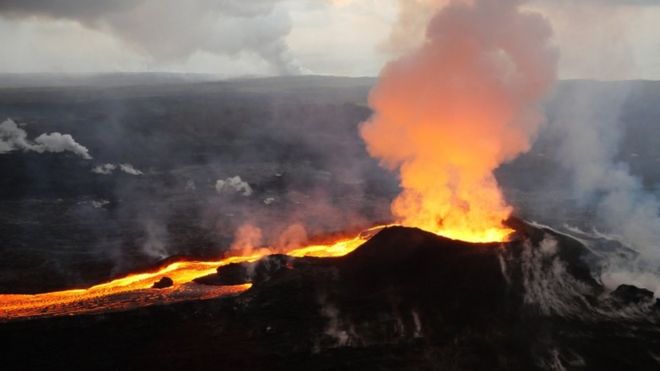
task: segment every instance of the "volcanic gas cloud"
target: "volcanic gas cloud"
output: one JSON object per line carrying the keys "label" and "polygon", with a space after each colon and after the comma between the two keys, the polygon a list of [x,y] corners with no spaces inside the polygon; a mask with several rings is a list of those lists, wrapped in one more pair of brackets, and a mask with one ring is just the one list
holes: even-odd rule
{"label": "volcanic gas cloud", "polygon": [[389,169],[399,171],[402,193],[392,202],[392,212],[400,223],[425,229],[452,238],[475,242],[504,240],[510,231],[502,223],[512,211],[504,199],[493,173],[497,167],[529,149],[542,118],[539,107],[540,99],[555,80],[557,53],[550,43],[551,27],[541,15],[521,10],[522,0],[486,0],[460,1],[456,0],[440,10],[432,19],[427,28],[425,41],[420,48],[390,63],[383,69],[378,83],[371,93],[369,103],[375,114],[360,128],[369,153]]}

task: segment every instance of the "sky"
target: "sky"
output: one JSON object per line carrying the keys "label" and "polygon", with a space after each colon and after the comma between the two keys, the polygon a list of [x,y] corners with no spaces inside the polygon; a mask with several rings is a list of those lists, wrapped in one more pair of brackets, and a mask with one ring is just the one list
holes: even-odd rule
{"label": "sky", "polygon": [[[386,62],[414,48],[423,41],[425,25],[436,10],[451,0],[107,0],[0,0],[0,72],[19,73],[175,72],[214,74],[223,77],[302,74],[357,76],[376,76]],[[554,28],[553,41],[560,50],[559,73],[562,79],[583,78],[607,80],[634,79],[660,79],[660,0],[521,0],[524,10],[542,13]]]}

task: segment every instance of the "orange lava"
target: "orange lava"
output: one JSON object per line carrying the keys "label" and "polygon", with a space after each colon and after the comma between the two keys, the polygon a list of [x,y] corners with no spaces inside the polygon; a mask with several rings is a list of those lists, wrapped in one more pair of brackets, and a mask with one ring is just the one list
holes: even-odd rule
{"label": "orange lava", "polygon": [[[268,249],[262,249],[260,253],[247,256],[234,256],[215,261],[181,261],[172,263],[156,271],[132,274],[85,289],[77,289],[30,295],[18,294],[10,294],[0,295],[0,321],[19,318],[85,314],[127,309],[163,303],[169,303],[181,301],[208,299],[243,292],[250,288],[251,284],[228,286],[213,286],[197,284],[192,280],[215,273],[218,267],[233,263],[254,262],[267,254]],[[311,245],[289,251],[288,255],[296,257],[337,257],[346,255],[357,248],[376,232],[386,226],[376,226],[352,238],[341,239],[333,243]],[[164,277],[170,277],[174,283],[172,287],[164,289],[153,289],[152,285]]]}
{"label": "orange lava", "polygon": [[[234,263],[254,262],[268,254],[269,249],[260,249],[258,253],[246,256],[230,256],[217,261],[182,261],[174,262],[155,271],[132,274],[84,289],[76,289],[36,294],[0,294],[0,322],[14,319],[86,314],[115,311],[166,303],[194,300],[203,300],[242,293],[250,288],[251,284],[223,286],[213,286],[194,283],[194,279],[215,273],[218,267]],[[326,244],[312,244],[286,252],[287,255],[294,257],[339,257],[349,254],[379,231],[393,225],[381,225],[369,229],[351,238],[345,238]],[[163,277],[169,277],[174,281],[173,286],[165,289],[155,289],[151,287]],[[505,240],[506,236],[494,231],[489,242]]]}

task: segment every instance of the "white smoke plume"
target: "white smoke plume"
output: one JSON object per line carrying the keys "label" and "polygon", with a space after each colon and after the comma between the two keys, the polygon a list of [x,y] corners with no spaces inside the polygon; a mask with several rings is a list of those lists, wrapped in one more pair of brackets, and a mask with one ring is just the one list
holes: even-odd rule
{"label": "white smoke plume", "polygon": [[91,203],[92,206],[97,209],[103,208],[111,203],[109,202],[111,201],[103,199],[101,200],[92,200]]}
{"label": "white smoke plume", "polygon": [[223,180],[221,179],[216,181],[215,188],[217,193],[221,194],[232,193],[239,193],[244,196],[250,196],[253,192],[253,191],[249,184],[241,179],[240,176],[233,176],[235,177],[230,177]]}
{"label": "white smoke plume", "polygon": [[360,339],[353,325],[342,316],[338,308],[333,303],[329,302],[325,295],[320,295],[318,299],[321,314],[327,322],[327,324],[324,330],[324,335],[333,340],[333,347],[345,347],[359,344]]}
{"label": "white smoke plume", "polygon": [[148,219],[144,224],[145,240],[142,246],[142,251],[147,255],[154,258],[163,259],[170,256],[167,247],[167,242],[168,234],[167,230],[162,223],[158,223]]}
{"label": "white smoke plume", "polygon": [[110,163],[99,165],[93,168],[91,172],[102,175],[109,175],[118,170],[127,174],[138,176],[144,173],[140,170],[136,169],[132,164],[128,163],[118,164],[118,165]]}
{"label": "white smoke plume", "polygon": [[159,61],[171,61],[184,60],[198,52],[229,56],[237,56],[243,53],[251,53],[260,57],[269,64],[275,74],[298,74],[301,69],[291,55],[285,39],[292,27],[292,22],[284,6],[280,6],[281,0],[190,0],[186,1],[172,0],[128,0],[106,1],[67,0],[49,1],[27,0],[7,0],[0,2],[0,17],[38,17],[76,21],[88,28],[111,34],[136,50],[150,56]]}
{"label": "white smoke plume", "polygon": [[133,165],[128,163],[123,163],[125,164],[119,164],[119,169],[125,173],[132,175],[141,175],[144,173],[140,170],[136,169]]}
{"label": "white smoke plume", "polygon": [[92,159],[87,148],[76,142],[72,136],[68,134],[63,134],[56,132],[46,134],[46,133],[39,135],[34,141],[30,141],[27,137],[27,132],[23,129],[10,118],[0,123],[0,154],[18,150],[26,152],[35,152],[39,153],[50,152],[54,153],[69,152],[73,153],[85,159]]}
{"label": "white smoke plume", "polygon": [[660,293],[660,277],[658,270],[660,259],[660,202],[654,194],[645,188],[641,179],[631,174],[628,165],[617,157],[624,130],[621,114],[630,90],[623,85],[604,89],[582,87],[578,84],[570,92],[569,98],[563,101],[561,113],[554,123],[561,134],[560,161],[571,175],[571,188],[575,196],[587,206],[595,208],[595,223],[641,254],[635,261],[613,257],[607,269],[603,274],[603,279],[611,288],[623,283],[641,284],[656,293]]}
{"label": "white smoke plume", "polygon": [[[602,293],[594,286],[570,273],[570,263],[562,258],[560,251],[562,247],[555,236],[556,231],[552,230],[552,234],[547,232],[537,246],[528,240],[523,242],[523,250],[519,257],[515,257],[510,251],[503,250],[500,261],[502,272],[507,282],[511,284],[509,273],[515,271],[520,263],[524,293],[524,303],[543,315],[588,320],[648,319],[654,303],[653,299],[623,305],[614,297]],[[621,283],[604,282],[606,288],[616,289]],[[629,284],[638,282],[633,280],[625,282]],[[573,238],[567,234],[560,234],[564,237]],[[538,225],[536,226],[546,228],[546,226]]]}
{"label": "white smoke plume", "polygon": [[110,163],[106,163],[106,164],[95,166],[92,170],[93,173],[104,175],[108,175],[112,174],[117,167],[116,165]]}

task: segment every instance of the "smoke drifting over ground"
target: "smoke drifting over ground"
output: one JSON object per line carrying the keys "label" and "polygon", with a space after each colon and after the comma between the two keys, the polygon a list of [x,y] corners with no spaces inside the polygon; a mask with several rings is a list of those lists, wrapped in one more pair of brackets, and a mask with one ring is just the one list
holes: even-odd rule
{"label": "smoke drifting over ground", "polygon": [[77,21],[87,27],[108,32],[139,51],[151,56],[158,61],[169,61],[184,60],[198,51],[221,55],[236,56],[244,52],[253,53],[264,59],[276,74],[295,74],[302,71],[289,52],[285,39],[292,27],[288,13],[279,7],[280,0],[260,0],[247,2],[240,0],[198,0],[188,1],[166,0],[111,1],[93,2],[76,0],[52,1],[0,1],[0,15],[12,17],[44,17]]}
{"label": "smoke drifting over ground", "polygon": [[[0,156],[0,219],[15,221],[0,224],[0,235],[12,242],[1,247],[8,268],[0,278],[0,289],[29,292],[88,285],[106,278],[150,267],[166,255],[183,255],[198,259],[218,259],[233,246],[242,251],[265,244],[278,249],[300,245],[310,236],[358,229],[390,218],[387,206],[396,189],[396,180],[367,155],[356,128],[370,114],[364,103],[374,79],[353,79],[306,77],[262,79],[208,83],[172,83],[154,76],[155,83],[110,87],[100,84],[92,88],[66,87],[1,91],[0,112],[28,123],[26,138],[56,131],[69,133],[93,153],[95,161],[71,161],[71,155],[25,153],[18,149]],[[248,224],[262,236],[258,238],[240,238],[236,230]],[[43,261],[39,268],[23,269],[16,261]],[[136,177],[126,172],[127,165],[144,173]],[[141,81],[138,76],[125,79]]]}
{"label": "smoke drifting over ground", "polygon": [[573,91],[572,103],[567,101],[564,110],[559,116],[556,121],[563,136],[559,153],[562,165],[568,169],[572,176],[572,190],[584,204],[595,203],[598,209],[596,215],[607,229],[619,235],[625,241],[650,257],[660,258],[660,250],[658,246],[660,239],[660,218],[658,214],[660,205],[654,195],[646,190],[641,179],[631,174],[628,164],[617,158],[619,147],[623,134],[621,119],[621,111],[629,92],[628,88],[605,94],[598,94],[578,89]]}
{"label": "smoke drifting over ground", "polygon": [[67,134],[62,134],[58,132],[46,133],[40,135],[32,141],[28,139],[26,131],[20,127],[12,119],[8,119],[0,123],[0,154],[18,150],[28,152],[35,152],[39,153],[50,152],[56,153],[65,152],[71,152],[87,160],[92,159],[87,148],[75,141],[71,135]]}
{"label": "smoke drifting over ground", "polygon": [[[624,107],[631,96],[632,84],[620,83],[617,89],[607,90],[575,86],[569,92],[570,98],[562,100],[562,111],[557,113],[552,126],[559,138],[558,160],[570,176],[570,190],[581,206],[595,210],[593,222],[597,228],[634,249],[640,255],[634,256],[612,256],[610,263],[603,274],[603,279],[614,287],[622,283],[634,283],[660,293],[660,279],[657,275],[660,261],[660,202],[657,197],[644,183],[642,178],[633,174],[628,161],[631,157],[621,158],[622,144],[625,134],[625,124],[623,120]],[[628,156],[639,156],[634,152]]]}
{"label": "smoke drifting over ground", "polygon": [[240,176],[233,176],[235,177],[230,177],[223,180],[221,179],[216,181],[215,187],[216,191],[220,194],[231,193],[238,193],[246,197],[252,195],[253,191],[249,184],[241,179]]}
{"label": "smoke drifting over ground", "polygon": [[403,191],[391,206],[395,217],[404,224],[420,227],[456,238],[491,241],[503,238],[501,223],[512,212],[504,200],[492,172],[503,163],[511,160],[529,149],[542,117],[539,111],[540,100],[555,78],[557,53],[549,43],[551,32],[549,24],[540,15],[519,11],[520,1],[500,1],[483,0],[470,3],[456,1],[443,8],[430,20],[423,45],[417,50],[386,66],[369,98],[374,115],[362,128],[362,135],[368,146],[369,153],[390,169],[399,171]]}
{"label": "smoke drifting over ground", "polygon": [[105,164],[97,166],[92,169],[92,173],[104,175],[109,175],[118,170],[127,174],[138,176],[136,175],[142,175],[143,173],[142,171],[135,168],[132,164],[128,163],[118,164],[118,165],[110,163]]}

